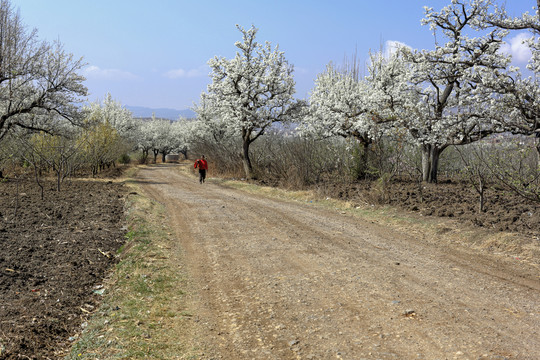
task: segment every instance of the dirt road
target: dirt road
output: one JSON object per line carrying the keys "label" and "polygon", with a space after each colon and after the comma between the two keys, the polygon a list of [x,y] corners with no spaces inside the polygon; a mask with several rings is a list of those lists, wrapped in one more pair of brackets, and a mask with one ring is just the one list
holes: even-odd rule
{"label": "dirt road", "polygon": [[485,254],[396,231],[351,215],[326,209],[310,204],[269,199],[221,187],[209,181],[201,186],[195,178],[180,173],[177,164],[141,169],[137,176],[145,192],[167,207],[178,242],[176,250],[180,261],[184,261],[193,286],[193,320],[196,333],[192,341],[201,347],[200,359],[522,359],[540,359],[540,269],[512,258]]}

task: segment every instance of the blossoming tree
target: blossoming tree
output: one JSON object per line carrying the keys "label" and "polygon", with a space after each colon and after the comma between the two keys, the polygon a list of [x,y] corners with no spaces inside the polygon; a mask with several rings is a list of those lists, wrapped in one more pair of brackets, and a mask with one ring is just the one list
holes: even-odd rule
{"label": "blossoming tree", "polygon": [[19,15],[8,0],[0,0],[0,140],[6,136],[11,130],[18,128],[33,130],[51,131],[51,127],[58,124],[50,119],[64,119],[73,122],[79,115],[79,109],[75,104],[80,101],[82,97],[87,95],[87,89],[83,84],[84,78],[78,73],[84,65],[81,59],[75,59],[72,54],[67,53],[59,42],[49,43],[38,39],[36,30],[28,32],[22,22]]}
{"label": "blossoming tree", "polygon": [[106,123],[116,130],[119,136],[120,136],[129,142],[134,142],[134,134],[138,126],[137,121],[133,118],[133,114],[118,101],[114,100],[111,94],[108,92],[102,102],[98,101],[93,102],[83,108],[83,110],[87,116],[87,122],[94,123]]}
{"label": "blossoming tree", "polygon": [[[417,89],[421,103],[410,108],[417,110],[408,112],[409,116],[404,123],[409,132],[422,149],[423,181],[437,182],[438,163],[441,152],[450,145],[462,145],[479,140],[495,132],[505,131],[503,127],[493,116],[492,105],[496,96],[493,91],[485,82],[492,80],[505,71],[510,61],[509,56],[502,55],[499,50],[507,31],[496,28],[488,31],[486,25],[482,20],[489,10],[491,0],[453,0],[451,4],[438,11],[425,7],[425,17],[422,22],[434,31],[441,31],[446,42],[442,45],[436,44],[435,50],[410,51],[406,52],[406,59],[412,64],[411,84]],[[470,37],[471,31],[479,36]]]}
{"label": "blossoming tree", "polygon": [[258,29],[253,26],[247,30],[237,25],[238,30],[242,33],[242,40],[235,43],[238,50],[235,57],[231,60],[221,57],[215,57],[208,62],[212,71],[211,75],[212,83],[208,86],[206,94],[200,95],[206,98],[204,107],[200,106],[195,109],[199,116],[209,118],[209,113],[220,118],[242,136],[242,157],[246,178],[253,178],[253,168],[250,160],[249,147],[256,139],[263,135],[273,123],[290,121],[292,115],[299,107],[299,103],[292,98],[295,91],[295,83],[292,76],[293,68],[286,60],[284,54],[277,46],[273,50],[270,43],[260,44],[255,40]]}
{"label": "blossoming tree", "polygon": [[365,82],[358,78],[358,73],[349,69],[338,69],[331,63],[326,67],[326,71],[317,76],[314,87],[309,97],[310,110],[303,119],[299,129],[302,133],[310,133],[322,138],[337,136],[355,139],[362,146],[363,150],[359,167],[358,177],[364,177],[367,163],[368,149],[373,140],[376,123],[372,120],[369,112],[368,99],[369,92]]}
{"label": "blossoming tree", "polygon": [[[527,135],[535,134],[540,138],[540,79],[538,75],[540,71],[540,0],[536,0],[535,14],[527,12],[518,17],[513,17],[508,14],[504,7],[495,6],[493,11],[485,15],[484,22],[489,26],[515,31],[526,30],[530,32],[532,36],[524,41],[531,51],[532,55],[527,65],[533,76],[525,77],[517,70],[501,75],[495,81],[491,81],[490,86],[501,95],[497,103],[499,110],[498,114],[500,118],[512,132]],[[540,154],[540,143],[537,148]]]}

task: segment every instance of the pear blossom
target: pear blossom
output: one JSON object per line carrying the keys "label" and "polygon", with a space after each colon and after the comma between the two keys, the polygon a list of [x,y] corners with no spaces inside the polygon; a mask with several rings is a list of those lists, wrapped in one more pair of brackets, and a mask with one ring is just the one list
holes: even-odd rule
{"label": "pear blossom", "polygon": [[253,26],[247,30],[237,24],[237,29],[242,33],[242,40],[235,43],[238,50],[235,57],[231,59],[226,59],[222,57],[213,57],[208,63],[212,71],[211,75],[212,83],[208,85],[207,92],[201,95],[201,104],[195,110],[199,116],[208,119],[209,115],[220,118],[228,128],[235,131],[242,138],[242,156],[245,173],[247,178],[251,178],[253,170],[249,155],[249,146],[269,129],[273,123],[290,121],[291,117],[301,105],[292,98],[295,91],[295,83],[293,77],[293,69],[278,46],[272,49],[271,43],[260,44],[255,40],[258,29]]}
{"label": "pear blossom", "polygon": [[[526,12],[519,17],[512,17],[506,12],[505,8],[494,5],[494,10],[484,16],[483,20],[487,26],[508,30],[518,31],[527,30],[531,36],[523,41],[531,51],[531,57],[527,66],[534,76],[525,77],[517,68],[511,68],[507,74],[503,74],[490,83],[491,87],[500,94],[498,111],[498,116],[512,132],[528,135],[536,134],[540,138],[540,79],[538,75],[540,71],[540,0],[536,0],[536,5],[533,9],[534,14]],[[540,153],[540,144],[537,149]]]}
{"label": "pear blossom", "polygon": [[83,109],[87,114],[88,119],[93,122],[103,122],[107,123],[116,130],[119,136],[129,141],[133,140],[138,125],[131,112],[127,109],[119,102],[113,99],[111,94],[108,92],[102,102],[98,101],[93,102],[83,108]]}
{"label": "pear blossom", "polygon": [[[412,102],[408,106],[407,117],[404,125],[417,144],[421,145],[423,157],[423,177],[425,181],[436,182],[439,157],[442,151],[450,145],[467,144],[481,139],[495,132],[504,131],[503,125],[493,120],[493,110],[489,106],[496,95],[486,83],[490,81],[499,73],[505,72],[510,62],[510,57],[500,53],[499,48],[508,32],[503,29],[489,29],[483,21],[489,10],[491,4],[491,0],[453,0],[451,4],[438,11],[429,8],[425,8],[425,18],[421,21],[434,32],[441,31],[446,42],[442,45],[437,43],[434,50],[406,51],[404,54],[412,69],[410,82],[420,103],[416,105]],[[474,33],[478,37],[470,37],[469,33]]]}
{"label": "pear blossom", "polygon": [[36,30],[28,31],[22,22],[19,15],[8,0],[1,0],[0,5],[0,44],[0,111],[0,140],[13,130],[18,128],[51,132],[59,118],[72,122],[77,122],[80,118],[79,110],[76,104],[82,101],[82,97],[87,96],[87,88],[83,85],[84,77],[78,73],[85,65],[81,59],[77,59],[71,54],[65,51],[61,42],[49,43],[38,39]]}

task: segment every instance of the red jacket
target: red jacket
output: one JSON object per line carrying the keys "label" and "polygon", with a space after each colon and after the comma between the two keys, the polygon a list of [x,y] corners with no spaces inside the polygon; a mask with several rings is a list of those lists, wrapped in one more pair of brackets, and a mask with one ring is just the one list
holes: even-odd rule
{"label": "red jacket", "polygon": [[208,170],[208,165],[206,160],[202,159],[198,159],[194,164],[194,168],[196,169],[197,167],[201,170]]}

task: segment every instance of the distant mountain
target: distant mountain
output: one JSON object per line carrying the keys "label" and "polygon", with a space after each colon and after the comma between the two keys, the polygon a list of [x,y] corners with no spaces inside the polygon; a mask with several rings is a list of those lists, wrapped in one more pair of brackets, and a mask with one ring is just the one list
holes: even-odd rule
{"label": "distant mountain", "polygon": [[125,108],[132,112],[134,117],[141,118],[151,118],[154,113],[156,118],[160,118],[173,120],[177,120],[181,116],[185,118],[192,118],[196,117],[195,112],[190,109],[179,110],[175,109],[165,108],[151,108],[136,106],[125,105]]}

